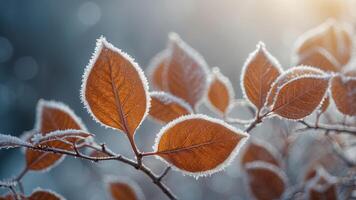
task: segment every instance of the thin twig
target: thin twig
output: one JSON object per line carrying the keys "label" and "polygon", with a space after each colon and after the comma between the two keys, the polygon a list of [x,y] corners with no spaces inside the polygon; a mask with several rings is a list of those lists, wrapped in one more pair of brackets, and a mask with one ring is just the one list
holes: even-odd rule
{"label": "thin twig", "polygon": [[317,130],[321,130],[330,131],[338,133],[348,133],[348,134],[356,136],[356,128],[352,127],[348,127],[337,125],[329,125],[325,124],[313,125],[303,120],[297,121],[306,127],[305,128],[299,129],[299,131],[311,129]]}

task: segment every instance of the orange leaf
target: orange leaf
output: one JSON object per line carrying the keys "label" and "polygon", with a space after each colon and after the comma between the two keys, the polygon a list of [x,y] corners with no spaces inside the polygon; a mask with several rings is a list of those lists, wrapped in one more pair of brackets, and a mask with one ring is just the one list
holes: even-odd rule
{"label": "orange leaf", "polygon": [[143,199],[143,195],[139,187],[135,184],[131,182],[124,182],[115,181],[111,181],[108,183],[109,191],[113,199],[116,200],[136,200]]}
{"label": "orange leaf", "polygon": [[215,67],[216,68],[213,68],[212,74],[210,80],[210,84],[208,89],[208,93],[207,95],[209,102],[213,108],[219,112],[224,113],[226,113],[228,107],[234,98],[234,93],[230,80],[226,77],[220,72],[219,68]]}
{"label": "orange leaf", "polygon": [[305,53],[300,56],[298,63],[298,65],[307,65],[319,68],[320,69],[327,72],[335,72],[340,71],[341,67],[337,60],[326,50],[321,48],[314,48]]}
{"label": "orange leaf", "polygon": [[193,114],[191,115],[181,117],[169,123],[161,130],[156,139],[156,143],[154,148],[157,155],[176,168],[190,175],[199,176],[216,172],[223,169],[236,155],[240,146],[244,143],[248,136],[247,134],[223,122],[223,121],[211,118],[204,115],[199,115]]}
{"label": "orange leaf", "polygon": [[207,65],[203,58],[193,49],[189,46],[175,34],[171,34],[168,48],[170,52],[170,56],[165,70],[166,88],[170,93],[185,100],[187,102],[194,108],[201,101],[205,94],[207,87],[207,76],[208,72]]}
{"label": "orange leaf", "polygon": [[280,166],[280,161],[275,157],[276,153],[275,149],[267,143],[265,142],[254,140],[250,140],[250,141],[246,146],[245,144],[246,147],[243,151],[241,160],[241,164],[244,165],[256,161],[261,161],[269,163],[278,166]]}
{"label": "orange leaf", "polygon": [[[67,130],[73,130],[73,132],[79,131],[80,132],[86,132],[86,127],[82,123],[80,119],[74,113],[69,107],[62,103],[51,101],[40,100],[38,103],[37,108],[36,124],[35,125],[34,132],[40,133],[43,136],[49,135],[53,132],[59,132]],[[52,153],[36,151],[31,149],[26,149],[26,160],[28,169],[33,170],[42,170],[47,169],[57,163],[59,163],[64,156],[59,154],[52,154]],[[71,149],[71,145],[64,143],[61,141],[49,141],[51,142],[42,143],[48,146],[56,148]],[[32,140],[34,135],[31,135],[30,141]]]}
{"label": "orange leaf", "polygon": [[356,78],[354,77],[346,77],[340,75],[336,76],[332,79],[332,87],[331,85],[332,96],[336,105],[337,109],[342,113],[346,115],[352,116],[356,115]]}
{"label": "orange leaf", "polygon": [[286,176],[281,169],[271,164],[259,161],[255,161],[246,165],[246,170],[248,175],[249,187],[252,193],[257,200],[263,200],[280,199],[287,187],[287,180]]}
{"label": "orange leaf", "polygon": [[281,73],[282,69],[280,65],[276,59],[267,51],[264,44],[261,42],[257,45],[257,49],[252,53],[250,55],[243,67],[241,77],[241,87],[243,91],[245,97],[259,110],[264,106],[266,99],[268,93],[273,83]]}
{"label": "orange leaf", "polygon": [[294,120],[301,119],[311,114],[321,103],[325,97],[326,92],[328,88],[329,77],[325,76],[314,76],[310,75],[308,76],[304,76],[293,79],[281,86],[282,87],[278,90],[275,102],[273,106],[272,112],[280,116],[285,118]]}
{"label": "orange leaf", "polygon": [[147,70],[149,75],[150,83],[158,90],[162,90],[164,91],[166,87],[164,84],[165,83],[164,74],[167,64],[170,55],[168,50],[163,50],[163,51],[159,53],[151,60]]}
{"label": "orange leaf", "polygon": [[313,67],[303,66],[296,66],[298,67],[293,67],[281,74],[273,84],[271,89],[268,94],[267,101],[266,105],[269,106],[273,105],[275,98],[277,94],[278,89],[283,85],[289,81],[296,78],[306,75],[324,75],[325,73],[319,69]]}
{"label": "orange leaf", "polygon": [[296,54],[301,55],[313,48],[319,47],[323,48],[332,54],[342,66],[348,63],[351,57],[354,44],[353,45],[351,29],[347,25],[341,24],[337,22],[332,20],[328,20],[328,21],[309,31],[303,35],[298,39],[297,43]]}
{"label": "orange leaf", "polygon": [[30,200],[63,200],[65,199],[61,196],[51,191],[47,190],[38,189],[32,193],[27,199]]}
{"label": "orange leaf", "polygon": [[325,199],[332,200],[338,200],[336,187],[337,179],[329,174],[329,173],[322,168],[319,168],[316,172],[316,174],[308,183],[306,188],[307,192],[308,199],[313,200],[321,200]]}
{"label": "orange leaf", "polygon": [[133,137],[136,129],[141,123],[148,112],[150,100],[148,93],[148,87],[146,79],[142,71],[136,63],[129,56],[118,49],[101,37],[97,42],[97,46],[93,57],[86,69],[81,90],[82,100],[89,112],[94,118],[105,126],[124,131],[129,137]]}
{"label": "orange leaf", "polygon": [[[44,136],[35,135],[31,140],[33,141],[36,146],[46,147],[64,150],[70,151],[74,151],[73,145],[91,136],[91,134],[84,132],[80,130],[65,130],[63,131],[55,131],[48,134]],[[37,171],[42,170],[47,170],[60,162],[64,157],[64,155],[47,152],[38,151],[30,149],[27,149],[26,154],[26,158],[27,168],[31,170]]]}
{"label": "orange leaf", "polygon": [[152,92],[150,93],[151,99],[151,107],[149,112],[150,116],[159,121],[165,123],[167,123],[181,116],[193,113],[193,111],[189,104],[188,104],[183,100],[168,93],[162,92]]}

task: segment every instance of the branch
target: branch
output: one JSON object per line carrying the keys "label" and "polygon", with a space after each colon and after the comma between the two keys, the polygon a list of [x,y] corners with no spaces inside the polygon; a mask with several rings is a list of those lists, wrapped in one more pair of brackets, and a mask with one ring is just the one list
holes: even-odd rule
{"label": "branch", "polygon": [[318,130],[330,131],[338,133],[345,133],[356,136],[356,128],[352,127],[348,127],[337,125],[332,125],[322,124],[314,125],[310,124],[307,122],[303,120],[297,121],[306,127],[302,129],[299,129],[299,131],[311,129]]}
{"label": "branch", "polygon": [[57,154],[61,154],[79,158],[96,162],[107,160],[113,160],[121,162],[131,166],[138,170],[143,172],[144,173],[151,179],[154,184],[158,186],[161,191],[170,199],[174,200],[177,199],[177,198],[165,184],[161,182],[161,176],[159,176],[152,172],[148,167],[141,163],[141,164],[123,156],[119,154],[116,154],[106,149],[105,145],[98,146],[100,145],[87,145],[86,146],[101,152],[109,156],[105,157],[92,157],[84,154],[80,152],[74,147],[75,152],[62,149],[53,148],[49,147],[36,146],[28,145],[24,145],[24,147],[39,151],[49,152]]}

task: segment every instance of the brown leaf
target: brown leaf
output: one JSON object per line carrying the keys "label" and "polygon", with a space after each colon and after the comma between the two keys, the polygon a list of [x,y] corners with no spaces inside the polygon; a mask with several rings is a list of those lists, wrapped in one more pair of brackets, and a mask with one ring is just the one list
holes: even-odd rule
{"label": "brown leaf", "polygon": [[337,180],[336,178],[332,176],[322,168],[319,168],[316,173],[316,174],[309,182],[306,187],[308,199],[311,200],[325,200],[323,199],[332,200],[338,200],[336,186]]}
{"label": "brown leaf", "polygon": [[126,133],[129,137],[133,137],[136,129],[141,123],[148,112],[150,99],[148,93],[148,87],[146,79],[142,71],[136,63],[129,56],[118,49],[101,37],[97,42],[97,46],[93,58],[87,68],[84,76],[81,93],[83,101],[88,110],[94,118],[105,126],[121,130]]}
{"label": "brown leaf", "polygon": [[159,121],[165,123],[167,123],[181,116],[193,113],[193,111],[189,104],[187,103],[183,100],[168,93],[162,92],[152,92],[150,93],[151,99],[151,107],[149,112],[150,116]]}
{"label": "brown leaf", "polygon": [[163,51],[159,53],[151,60],[149,65],[148,67],[148,71],[150,82],[157,90],[162,90],[163,92],[166,88],[167,87],[163,84],[165,83],[164,76],[165,69],[167,65],[167,60],[168,62],[169,58],[170,55],[168,50],[163,50]]}
{"label": "brown leaf", "polygon": [[0,200],[14,200],[15,199],[13,195],[11,194],[7,194],[3,196],[0,196]]}
{"label": "brown leaf", "polygon": [[280,163],[279,159],[277,159],[274,152],[272,148],[272,146],[268,146],[268,144],[255,140],[250,140],[250,141],[246,146],[245,144],[246,147],[242,154],[241,163],[243,166],[249,163],[256,161],[261,161],[275,165],[280,167]]}
{"label": "brown leaf", "polygon": [[278,89],[286,83],[291,80],[305,75],[324,75],[323,71],[313,67],[303,66],[296,66],[298,67],[293,67],[281,74],[273,84],[271,89],[268,94],[266,106],[272,106],[275,100],[277,93]]}
{"label": "brown leaf", "polygon": [[51,191],[39,189],[35,191],[30,195],[31,196],[26,199],[30,200],[64,200],[64,198],[57,194]]}
{"label": "brown leaf", "polygon": [[250,55],[243,67],[243,70],[241,76],[241,85],[244,95],[251,103],[255,105],[258,110],[259,110],[264,106],[266,99],[268,93],[273,83],[281,73],[282,69],[280,65],[276,59],[266,50],[265,46],[262,42],[257,45],[257,49],[252,53]]}
{"label": "brown leaf", "polygon": [[191,115],[181,117],[169,123],[161,130],[156,139],[156,143],[154,148],[157,155],[162,158],[168,163],[188,174],[198,176],[213,173],[222,169],[237,153],[240,146],[244,143],[248,136],[248,135],[219,120],[208,117],[204,115],[199,115],[193,114]]}
{"label": "brown leaf", "polygon": [[122,182],[114,181],[116,182],[111,182],[108,184],[111,195],[114,200],[139,200],[140,198],[140,194],[136,194],[138,193],[137,189],[138,189],[136,185],[133,186],[132,183],[130,184]]}
{"label": "brown leaf", "polygon": [[[34,131],[40,134],[45,137],[47,135],[67,130],[73,130],[74,133],[77,130],[84,130],[78,132],[87,132],[85,127],[80,120],[69,107],[62,103],[51,101],[40,100],[37,106],[37,110],[36,123]],[[48,168],[54,165],[60,161],[64,156],[62,155],[45,152],[36,151],[31,149],[26,149],[26,160],[28,169],[33,170],[43,170]],[[44,142],[41,144],[55,148],[71,149],[71,145],[64,143],[61,141],[51,141],[49,142]],[[33,138],[33,134],[30,139],[31,141]]]}
{"label": "brown leaf", "polygon": [[313,76],[309,75],[296,78],[286,83],[278,90],[275,102],[273,106],[272,112],[280,116],[285,118],[294,120],[301,119],[311,114],[321,103],[325,95],[328,88],[328,84],[329,78],[326,76]]}
{"label": "brown leaf", "polygon": [[319,47],[322,48],[331,53],[342,66],[348,63],[350,59],[352,54],[352,50],[354,45],[352,39],[352,34],[349,29],[347,25],[342,24],[332,20],[328,20],[328,21],[309,31],[300,37],[297,43],[297,47],[296,52],[299,56],[303,54],[311,49]]}
{"label": "brown leaf", "polygon": [[356,116],[356,78],[354,77],[346,77],[339,75],[335,76],[332,80],[331,86],[332,96],[336,105],[337,109],[342,113],[346,115],[352,116]]}
{"label": "brown leaf", "polygon": [[194,108],[201,101],[205,94],[207,87],[207,76],[208,72],[207,65],[203,58],[193,49],[189,46],[175,34],[171,34],[168,48],[170,52],[169,60],[167,61],[167,65],[165,71],[166,87],[166,91],[168,91],[172,94],[183,99],[187,102]]}
{"label": "brown leaf", "polygon": [[257,200],[265,200],[280,199],[285,190],[286,190],[287,186],[286,176],[281,169],[271,164],[259,161],[255,161],[246,165],[246,170],[248,175],[249,187],[252,193]]}
{"label": "brown leaf", "polygon": [[213,69],[208,90],[208,94],[207,95],[209,102],[213,108],[219,112],[224,113],[226,113],[228,107],[234,98],[235,95],[231,84],[230,80],[220,72],[219,68],[215,67]]}
{"label": "brown leaf", "polygon": [[330,104],[330,98],[328,95],[323,101],[321,107],[320,108],[320,112],[323,113],[326,111]]}
{"label": "brown leaf", "polygon": [[314,48],[305,53],[300,56],[298,63],[298,65],[306,65],[316,67],[324,71],[329,72],[335,72],[340,71],[341,67],[341,66],[335,58],[326,50],[322,48]]}
{"label": "brown leaf", "polygon": [[[52,148],[70,151],[74,151],[73,145],[84,140],[84,139],[92,136],[91,134],[78,130],[66,130],[62,131],[56,131],[49,133],[43,137],[36,135],[32,138],[35,146]],[[36,171],[49,169],[61,161],[65,156],[61,154],[57,154],[29,149],[27,149],[26,154],[26,161],[28,169]]]}

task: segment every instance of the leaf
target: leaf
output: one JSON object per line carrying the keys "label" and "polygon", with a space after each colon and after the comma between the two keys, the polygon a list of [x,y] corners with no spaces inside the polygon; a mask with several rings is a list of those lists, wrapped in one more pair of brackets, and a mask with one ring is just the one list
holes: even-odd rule
{"label": "leaf", "polygon": [[0,196],[0,200],[15,200],[14,196],[11,194],[7,194],[3,196]]}
{"label": "leaf", "polygon": [[61,196],[51,191],[47,190],[40,189],[37,189],[26,199],[31,200],[63,200],[65,199]]}
{"label": "leaf", "polygon": [[130,181],[131,182],[111,181],[108,184],[108,188],[111,195],[114,200],[137,200],[144,199],[143,195],[140,189],[137,185]]}
{"label": "leaf", "polygon": [[293,79],[285,84],[278,90],[275,102],[273,106],[272,112],[284,118],[290,119],[294,120],[301,119],[309,115],[320,105],[322,101],[325,97],[328,86],[329,79],[328,76],[316,76],[308,75]]}
{"label": "leaf", "polygon": [[298,65],[306,65],[316,67],[324,71],[329,72],[335,72],[340,71],[341,67],[340,63],[334,58],[332,54],[331,54],[326,50],[322,48],[318,47],[320,48],[316,48],[312,49],[305,53],[300,56],[299,60]]}
{"label": "leaf", "polygon": [[167,50],[163,50],[163,51],[159,53],[151,60],[147,70],[149,75],[150,83],[158,90],[162,90],[163,92],[166,88],[166,85],[164,85],[165,81],[164,76],[165,78],[164,74],[170,54],[171,53]]}
{"label": "leaf", "polygon": [[[86,132],[86,128],[81,121],[68,106],[60,102],[40,100],[37,105],[36,122],[33,132],[41,134],[44,137],[49,134],[58,133],[62,132],[69,131],[75,132],[79,130],[79,132]],[[64,156],[59,154],[55,154],[47,152],[42,152],[30,149],[27,149],[25,155],[28,169],[37,171],[47,169],[52,166],[60,162]],[[45,145],[53,148],[72,149],[72,145],[65,143],[61,141],[49,141],[51,142],[41,143],[41,145]],[[29,139],[32,140],[34,135]]]}
{"label": "leaf", "polygon": [[0,149],[4,148],[8,149],[9,148],[13,148],[23,146],[31,146],[31,144],[27,142],[20,139],[20,138],[9,135],[0,134]]}
{"label": "leaf", "polygon": [[172,94],[183,99],[187,102],[194,108],[201,101],[205,94],[207,87],[207,79],[208,69],[206,63],[199,53],[186,44],[183,40],[181,40],[177,34],[171,34],[169,39],[170,39],[168,47],[170,54],[165,71],[166,86],[166,90]]}
{"label": "leaf", "polygon": [[266,106],[272,106],[275,100],[277,93],[278,89],[286,83],[293,79],[303,76],[308,75],[325,75],[325,73],[319,69],[312,67],[306,66],[301,66],[303,65],[299,66],[293,67],[281,74],[273,84],[271,89],[268,94]]}
{"label": "leaf", "polygon": [[211,106],[217,111],[222,113],[226,113],[228,107],[231,103],[234,98],[235,95],[230,80],[220,72],[219,68],[215,67],[216,68],[213,68],[210,80],[207,97]]}
{"label": "leaf", "polygon": [[273,83],[281,73],[282,69],[280,65],[276,59],[266,50],[264,43],[260,42],[257,46],[257,48],[254,52],[250,54],[243,67],[241,77],[241,87],[243,91],[245,98],[249,100],[259,110],[264,106],[266,99],[268,93]]}
{"label": "leaf", "polygon": [[246,165],[246,170],[248,177],[249,187],[254,197],[258,200],[263,200],[280,199],[287,187],[287,180],[286,176],[281,169],[271,164],[259,161],[255,161]]}
{"label": "leaf", "polygon": [[331,84],[331,90],[332,96],[338,110],[345,115],[354,116],[356,115],[356,78],[354,77],[345,77],[341,75],[340,75],[333,77]]}
{"label": "leaf", "polygon": [[323,101],[320,108],[320,113],[324,113],[326,111],[330,104],[330,98],[331,97],[327,96],[326,97]]}
{"label": "leaf", "polygon": [[249,163],[256,161],[261,161],[275,165],[280,167],[280,161],[276,157],[275,149],[267,143],[265,142],[254,140],[250,140],[249,144],[244,145],[246,146],[244,151],[243,151],[241,159],[241,163],[243,166]]}
{"label": "leaf", "polygon": [[181,116],[193,113],[193,111],[189,104],[188,104],[183,100],[168,93],[162,92],[152,92],[150,93],[151,99],[151,107],[149,112],[150,116],[159,121],[165,123],[167,123]]}
{"label": "leaf", "polygon": [[332,54],[342,66],[349,62],[352,54],[352,50],[354,45],[352,39],[352,35],[351,30],[347,25],[339,23],[333,20],[329,20],[324,23],[313,29],[307,32],[298,39],[297,43],[296,54],[300,56],[311,49],[319,47],[324,49]]}
{"label": "leaf", "polygon": [[[70,151],[74,151],[73,147],[74,143],[78,143],[79,141],[83,141],[84,139],[92,136],[91,134],[84,132],[80,130],[66,130],[62,131],[55,131],[43,136],[36,135],[30,140],[34,141],[34,146],[46,147],[64,150]],[[34,171],[47,170],[57,164],[64,158],[64,154],[56,154],[48,152],[44,152],[30,149],[27,149],[26,154],[26,158],[27,168]]]}
{"label": "leaf", "polygon": [[137,128],[141,123],[147,114],[149,109],[150,99],[148,92],[148,86],[147,81],[140,67],[134,62],[132,58],[118,49],[101,37],[97,42],[96,49],[92,59],[86,69],[83,80],[81,92],[82,96],[82,100],[90,114],[99,122],[105,126],[115,129],[121,130],[127,134],[129,138],[132,138]]}
{"label": "leaf", "polygon": [[156,139],[156,143],[154,147],[155,154],[161,158],[166,162],[172,165],[176,168],[186,173],[197,177],[202,175],[211,174],[223,169],[235,156],[240,148],[248,137],[246,133],[236,129],[220,120],[215,119],[199,114],[193,114],[191,115],[181,117],[169,123],[161,130]]}
{"label": "leaf", "polygon": [[329,173],[322,168],[318,168],[316,172],[316,174],[308,183],[306,187],[306,188],[308,199],[313,200],[321,200],[325,199],[332,200],[337,200],[338,198],[336,187],[337,179],[329,174]]}

